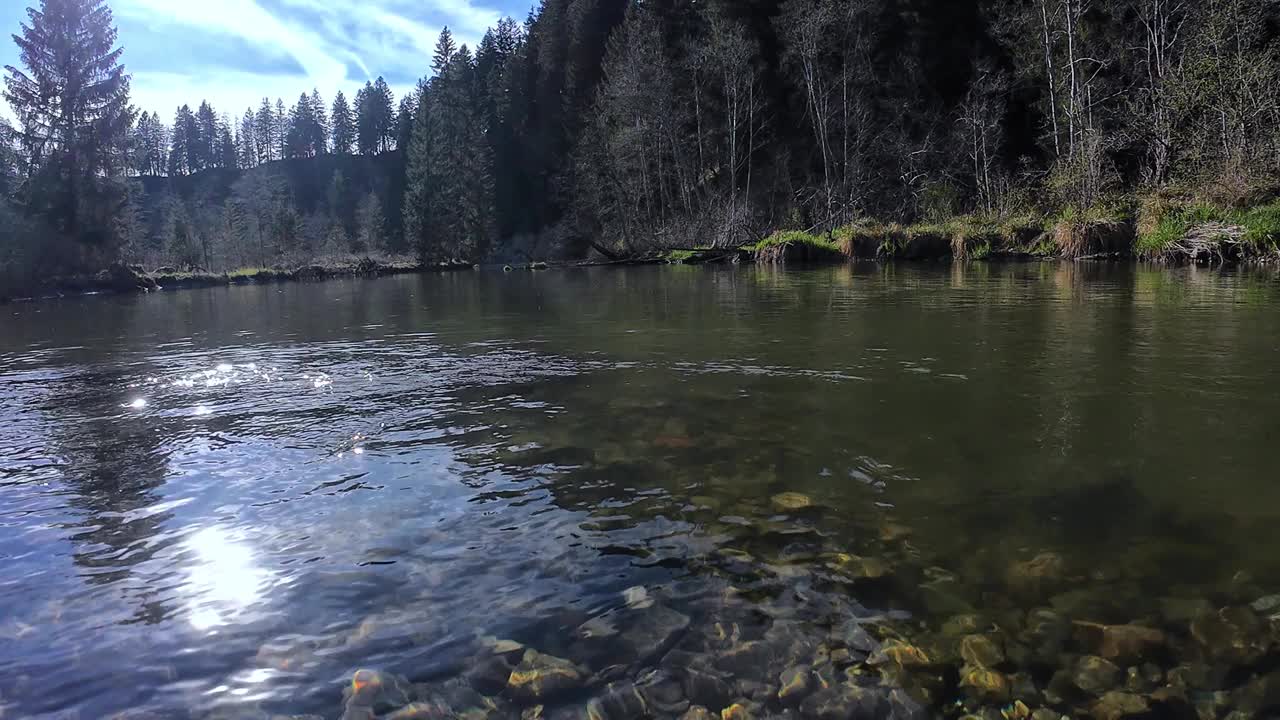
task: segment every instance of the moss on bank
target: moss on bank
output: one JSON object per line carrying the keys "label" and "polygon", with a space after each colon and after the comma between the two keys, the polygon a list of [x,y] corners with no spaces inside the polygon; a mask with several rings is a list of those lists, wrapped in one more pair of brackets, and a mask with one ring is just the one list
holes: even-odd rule
{"label": "moss on bank", "polygon": [[776,263],[790,261],[806,261],[839,259],[841,255],[840,247],[831,238],[802,231],[778,231],[752,245],[745,246],[741,249],[750,253],[754,260],[761,262]]}

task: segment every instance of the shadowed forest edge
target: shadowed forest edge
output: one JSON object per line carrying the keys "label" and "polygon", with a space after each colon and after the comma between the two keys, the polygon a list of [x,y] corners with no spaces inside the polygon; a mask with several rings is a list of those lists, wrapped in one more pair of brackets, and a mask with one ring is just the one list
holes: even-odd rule
{"label": "shadowed forest edge", "polygon": [[350,100],[303,91],[292,108],[270,98],[232,118],[206,103],[178,108],[171,124],[130,104],[126,59],[104,0],[42,0],[15,37],[23,68],[7,67],[5,95],[17,123],[0,123],[0,296],[39,288],[43,278],[90,275],[121,262],[143,266],[173,278],[254,268],[239,277],[297,275],[308,267],[353,272],[486,262],[651,259],[981,258],[1002,255],[1085,257],[1136,255],[1152,260],[1218,262],[1274,259],[1280,239],[1280,10],[1264,0],[963,0],[791,0],[711,1],[542,0],[523,24],[504,18],[471,50],[443,30],[416,90],[398,101],[380,77]]}

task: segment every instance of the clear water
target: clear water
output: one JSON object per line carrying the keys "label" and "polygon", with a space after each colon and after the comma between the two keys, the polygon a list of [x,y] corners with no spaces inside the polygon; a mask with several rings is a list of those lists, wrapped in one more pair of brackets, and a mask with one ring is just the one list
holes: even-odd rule
{"label": "clear water", "polygon": [[[1050,605],[1081,621],[1161,623],[1165,599],[1202,599],[1217,607],[1280,591],[1280,488],[1273,465],[1280,420],[1280,286],[1272,275],[1106,266],[1035,264],[798,269],[669,267],[512,273],[484,272],[179,291],[136,297],[90,297],[0,306],[0,717],[98,718],[133,709],[164,717],[258,717],[257,713],[343,714],[343,689],[357,668],[379,668],[422,684],[458,682],[505,638],[587,665],[610,665],[609,651],[576,658],[572,636],[602,619],[625,634],[628,616],[656,603],[690,619],[678,633],[642,628],[665,643],[660,654],[625,660],[627,674],[663,666],[670,645],[716,658],[715,622],[827,638],[841,619],[862,618],[881,635],[938,627],[957,610],[929,601],[920,588],[943,573],[976,612],[1015,613]],[[1048,552],[1063,563],[1058,586],[1020,593],[1009,568]],[[889,569],[869,582],[845,581],[831,570],[839,552],[875,558]],[[774,682],[778,665],[727,672],[731,682]],[[957,714],[958,696],[946,690],[924,699],[930,714]],[[597,686],[561,695],[563,708],[580,708]],[[1157,663],[1167,669],[1183,661],[1181,639]],[[1042,690],[1050,669],[1032,671]]]}

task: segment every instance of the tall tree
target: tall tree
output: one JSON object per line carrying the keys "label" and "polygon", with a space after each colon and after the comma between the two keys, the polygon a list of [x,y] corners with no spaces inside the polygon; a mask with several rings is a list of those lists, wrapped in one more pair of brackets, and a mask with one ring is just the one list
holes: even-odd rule
{"label": "tall tree", "polygon": [[326,108],[318,89],[313,89],[311,97],[311,103],[314,120],[313,132],[309,142],[313,149],[314,154],[319,155],[326,154],[330,151],[328,145],[330,133],[330,124]]}
{"label": "tall tree", "polygon": [[368,81],[364,87],[357,91],[355,102],[356,128],[356,143],[358,155],[371,155],[378,152],[378,136],[375,94],[372,82]]}
{"label": "tall tree", "polygon": [[237,141],[240,167],[244,169],[256,167],[259,163],[259,141],[257,135],[257,125],[254,110],[249,106],[240,120]]}
{"label": "tall tree", "polygon": [[288,157],[288,142],[290,130],[290,119],[282,100],[278,98],[275,103],[275,110],[273,114],[274,124],[273,137],[276,143],[276,158],[283,159]]}
{"label": "tall tree", "polygon": [[344,94],[340,90],[335,97],[330,118],[332,139],[331,144],[333,153],[340,155],[350,154],[355,140],[355,126],[350,107]]}
{"label": "tall tree", "polygon": [[395,123],[396,117],[394,96],[389,86],[383,77],[379,76],[376,80],[373,87],[373,105],[378,148],[378,152],[386,152],[394,149],[395,135]]}
{"label": "tall tree", "polygon": [[169,175],[173,176],[190,174],[193,170],[189,163],[191,155],[191,146],[194,144],[197,124],[194,115],[189,106],[183,105],[176,110],[171,135],[171,145],[169,155]]}
{"label": "tall tree", "polygon": [[111,11],[102,0],[42,0],[39,9],[28,9],[28,20],[14,37],[23,69],[7,65],[4,96],[17,116],[27,175],[31,178],[24,200],[28,211],[93,254],[106,258],[113,257],[121,239],[112,230],[126,190],[119,180],[128,165],[129,131],[135,114],[129,103],[129,76],[125,73]]}
{"label": "tall tree", "polygon": [[258,164],[266,163],[279,158],[275,155],[278,144],[276,134],[278,127],[273,108],[269,99],[264,97],[255,116],[255,135]]}
{"label": "tall tree", "polygon": [[197,127],[197,139],[192,164],[194,170],[202,170],[217,167],[219,162],[219,147],[220,129],[217,115],[211,104],[206,101],[202,101],[196,113]]}
{"label": "tall tree", "polygon": [[407,160],[405,208],[406,237],[419,256],[427,260],[476,259],[488,252],[493,228],[492,169],[479,111],[480,106],[475,79],[475,64],[466,46],[454,50],[451,35],[443,31],[435,48],[436,76],[424,87],[419,102]]}

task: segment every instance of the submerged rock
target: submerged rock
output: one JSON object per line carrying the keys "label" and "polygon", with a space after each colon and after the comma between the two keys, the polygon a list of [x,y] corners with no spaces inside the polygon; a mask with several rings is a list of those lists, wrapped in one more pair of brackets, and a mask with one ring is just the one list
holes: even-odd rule
{"label": "submerged rock", "polygon": [[964,662],[972,666],[982,668],[992,668],[1006,661],[1003,649],[989,636],[976,634],[972,634],[962,638],[959,645],[959,653]]}
{"label": "submerged rock", "polygon": [[773,495],[771,501],[775,509],[783,511],[796,511],[806,509],[813,505],[812,499],[807,495],[797,492],[784,492]]}
{"label": "submerged rock", "polygon": [[1134,663],[1149,659],[1162,653],[1166,645],[1166,639],[1163,631],[1137,625],[1104,625],[1096,623],[1076,621],[1074,625],[1074,633],[1077,643],[1097,655],[1117,663]]}
{"label": "submerged rock", "polygon": [[1029,612],[1024,637],[1029,647],[1032,658],[1040,662],[1047,663],[1055,661],[1065,647],[1071,633],[1071,623],[1059,613],[1049,608],[1039,608]]}
{"label": "submerged rock", "polygon": [[982,615],[975,613],[966,613],[953,616],[942,624],[941,633],[945,636],[960,636],[980,633],[987,629],[989,624]]}
{"label": "submerged rock", "polygon": [[1098,696],[1114,688],[1119,684],[1121,677],[1121,670],[1113,663],[1103,658],[1096,656],[1081,656],[1075,663],[1072,669],[1070,679],[1075,688],[1090,695]]}
{"label": "submerged rock", "polygon": [[636,686],[648,705],[664,713],[678,715],[688,709],[690,704],[686,698],[683,687],[678,678],[662,670],[651,670],[636,681]]}
{"label": "submerged rock", "polygon": [[510,673],[506,687],[507,692],[514,698],[522,702],[533,704],[542,702],[557,695],[582,688],[586,682],[586,674],[572,662],[529,649],[525,653],[519,665]]}
{"label": "submerged rock", "polygon": [[703,656],[676,651],[667,655],[663,662],[664,668],[675,677],[679,678],[685,697],[694,704],[710,708],[724,708],[734,696],[734,691],[730,681],[730,677],[710,667]]}
{"label": "submerged rock", "polygon": [[1028,596],[1039,596],[1047,594],[1062,584],[1065,576],[1065,563],[1057,553],[1044,552],[1027,561],[1013,563],[1005,576],[1010,588],[1020,594]]}
{"label": "submerged rock", "polygon": [[779,688],[776,694],[778,701],[784,705],[797,706],[812,690],[812,678],[811,669],[807,666],[799,666],[783,671],[779,678]]}
{"label": "submerged rock", "polygon": [[720,714],[721,720],[754,720],[756,714],[747,703],[741,703],[735,702],[727,707],[723,708]]}
{"label": "submerged rock", "polygon": [[813,720],[880,720],[885,717],[887,698],[877,689],[847,683],[833,687],[819,690],[804,700],[800,707],[800,714],[804,717]]}
{"label": "submerged rock", "polygon": [[981,667],[967,666],[961,670],[960,686],[968,696],[980,702],[997,703],[1007,702],[1011,696],[1011,685],[1008,677],[998,672]]}
{"label": "submerged rock", "polygon": [[1117,691],[1111,691],[1106,693],[1089,708],[1091,716],[1097,720],[1120,720],[1147,715],[1150,709],[1150,705],[1147,699],[1140,695]]}
{"label": "submerged rock", "polygon": [[1190,633],[1211,660],[1237,666],[1254,664],[1263,656],[1270,644],[1265,624],[1250,607],[1232,607],[1197,617],[1190,625]]}
{"label": "submerged rock", "polygon": [[680,720],[714,720],[714,716],[707,708],[696,705],[690,707],[684,714],[680,716]]}
{"label": "submerged rock", "polygon": [[869,658],[868,663],[874,665],[893,665],[905,669],[928,666],[932,662],[927,653],[919,648],[896,639],[885,641],[876,652]]}
{"label": "submerged rock", "polygon": [[414,702],[385,716],[385,720],[447,720],[454,717],[454,713],[449,709],[435,704],[423,702]]}
{"label": "submerged rock", "polygon": [[590,701],[587,706],[587,720],[632,720],[650,715],[647,703],[637,688],[632,683],[614,683],[607,686],[602,694]]}
{"label": "submerged rock", "polygon": [[838,553],[831,557],[829,565],[834,572],[852,580],[876,580],[887,576],[893,571],[888,563],[881,558],[860,556],[847,553]]}
{"label": "submerged rock", "polygon": [[362,669],[355,672],[349,685],[344,691],[344,702],[347,712],[343,717],[361,717],[362,712],[367,709],[372,713],[388,711],[408,705],[410,701],[410,685],[406,680],[390,673],[369,669]]}

